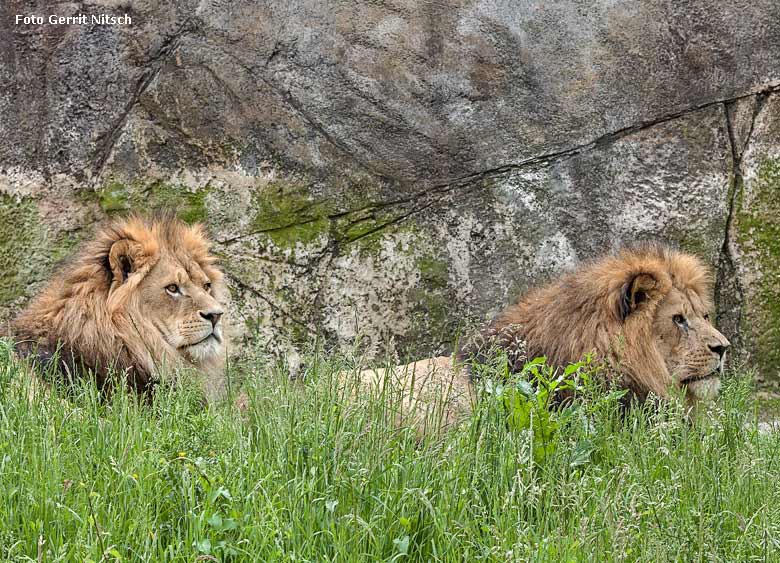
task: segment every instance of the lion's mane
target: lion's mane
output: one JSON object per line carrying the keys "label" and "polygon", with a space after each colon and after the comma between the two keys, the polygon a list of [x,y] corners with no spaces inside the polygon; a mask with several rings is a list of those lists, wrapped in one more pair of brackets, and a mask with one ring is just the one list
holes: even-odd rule
{"label": "lion's mane", "polygon": [[580,360],[587,354],[592,353],[606,364],[605,372],[619,386],[629,389],[641,399],[651,392],[665,398],[672,381],[662,354],[654,343],[654,320],[657,307],[674,287],[686,295],[695,294],[707,310],[711,308],[712,273],[697,257],[655,243],[624,248],[615,254],[586,264],[546,285],[532,290],[502,312],[479,334],[464,343],[457,356],[462,361],[484,361],[498,350],[506,351],[512,371],[519,371],[527,359],[545,356],[549,365],[562,367]]}

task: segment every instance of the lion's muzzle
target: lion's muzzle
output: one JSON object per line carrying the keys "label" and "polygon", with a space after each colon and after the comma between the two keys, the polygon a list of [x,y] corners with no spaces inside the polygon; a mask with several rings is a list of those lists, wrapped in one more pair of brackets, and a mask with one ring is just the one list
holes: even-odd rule
{"label": "lion's muzzle", "polygon": [[215,310],[211,311],[199,311],[199,315],[204,319],[210,322],[213,328],[217,328],[216,327],[219,321],[223,314],[223,311],[219,310]]}

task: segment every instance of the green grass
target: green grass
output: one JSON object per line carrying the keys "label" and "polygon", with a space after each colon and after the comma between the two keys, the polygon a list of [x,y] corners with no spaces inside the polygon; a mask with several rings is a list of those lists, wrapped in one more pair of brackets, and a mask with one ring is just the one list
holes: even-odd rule
{"label": "green grass", "polygon": [[241,370],[251,381],[248,410],[241,415],[229,403],[203,408],[194,393],[185,389],[159,393],[153,405],[140,405],[124,392],[102,402],[92,387],[84,384],[65,399],[52,392],[27,399],[27,378],[4,344],[0,346],[0,561],[765,561],[778,560],[780,530],[780,435],[758,433],[747,380],[732,375],[707,421],[690,425],[675,404],[620,415],[612,400],[592,400],[558,428],[549,455],[534,462],[534,433],[508,427],[501,403],[488,396],[468,423],[441,438],[419,441],[411,429],[393,427],[385,403],[375,398],[348,399],[331,380],[340,363],[311,360],[306,382],[290,382],[282,371],[249,361]]}

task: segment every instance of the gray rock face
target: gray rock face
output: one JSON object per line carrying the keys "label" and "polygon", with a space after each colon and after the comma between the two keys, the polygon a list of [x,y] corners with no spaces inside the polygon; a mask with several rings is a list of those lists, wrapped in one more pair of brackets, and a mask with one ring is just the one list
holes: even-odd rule
{"label": "gray rock face", "polygon": [[[718,266],[720,323],[767,380],[780,379],[780,305],[777,262],[779,166],[780,8],[776,2],[615,1],[563,2],[269,2],[186,0],[167,2],[102,0],[58,5],[8,0],[0,25],[0,197],[0,317],[9,318],[41,285],[51,271],[105,216],[130,210],[174,206],[185,220],[206,222],[229,274],[240,325],[272,348],[320,340],[341,347],[357,346],[368,354],[428,355],[450,349],[459,326],[484,320],[530,286],[575,263],[628,241],[650,238],[674,241]],[[130,14],[131,25],[15,25],[15,14],[72,15]]]}
{"label": "gray rock face", "polygon": [[742,360],[756,369],[760,382],[767,386],[778,388],[780,381],[780,94],[769,94],[743,100],[735,109],[732,121],[736,139],[734,158],[736,162],[730,221],[724,252],[731,279],[737,281],[730,286],[724,284],[724,292],[731,301],[724,303],[724,325],[737,335]]}

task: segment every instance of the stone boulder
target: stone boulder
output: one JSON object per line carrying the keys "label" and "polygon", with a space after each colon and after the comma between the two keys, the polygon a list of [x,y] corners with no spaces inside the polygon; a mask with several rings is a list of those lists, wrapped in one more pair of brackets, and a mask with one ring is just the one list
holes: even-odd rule
{"label": "stone boulder", "polygon": [[[779,215],[780,175],[780,5],[772,0],[749,2],[660,1],[616,2],[377,1],[368,3],[301,0],[264,2],[208,0],[60,3],[6,0],[0,26],[0,263],[0,321],[11,317],[100,220],[119,212],[174,207],[185,220],[206,222],[227,271],[241,329],[270,348],[304,347],[316,340],[341,349],[357,348],[367,355],[429,356],[449,351],[460,328],[483,321],[529,287],[574,264],[631,240],[662,239],[696,252],[718,269],[719,322],[740,348],[737,356],[759,367],[765,382],[780,381]],[[15,15],[129,14],[130,25],[16,25]]]}

